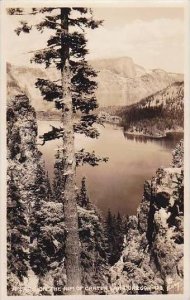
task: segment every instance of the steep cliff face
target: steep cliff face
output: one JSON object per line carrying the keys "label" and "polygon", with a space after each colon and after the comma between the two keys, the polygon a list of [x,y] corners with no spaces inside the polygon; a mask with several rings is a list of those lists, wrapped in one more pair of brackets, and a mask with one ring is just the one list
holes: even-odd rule
{"label": "steep cliff face", "polygon": [[133,216],[129,217],[126,235],[125,246],[123,253],[120,259],[111,269],[111,279],[113,291],[118,291],[122,294],[170,294],[174,293],[178,294],[183,292],[183,215],[184,217],[183,205],[183,143],[181,142],[174,151],[172,165],[170,168],[161,169],[157,170],[156,175],[149,181],[145,182],[143,199],[138,209],[137,216]]}
{"label": "steep cliff face", "polygon": [[[133,78],[138,75],[139,71],[140,71],[139,67],[135,65],[132,58],[128,57],[119,57],[121,58],[105,59],[101,59],[93,60],[90,62],[93,67],[97,70],[101,71],[106,70],[108,70],[114,74],[117,74],[123,77],[132,78]],[[144,68],[141,68],[141,71],[144,71],[144,73],[146,72]]]}
{"label": "steep cliff face", "polygon": [[30,200],[28,193],[34,188],[37,175],[39,169],[44,171],[43,175],[45,176],[45,170],[41,152],[39,152],[36,144],[37,142],[37,127],[36,114],[34,108],[30,104],[28,97],[23,93],[13,75],[8,76],[8,92],[7,115],[7,140],[8,148],[7,146],[8,156],[8,169],[13,175],[23,196],[23,201],[29,204]]}
{"label": "steep cliff face", "polygon": [[99,72],[97,79],[98,83],[97,96],[100,106],[111,106],[116,105],[118,106],[129,105],[138,101],[152,94],[165,88],[172,83],[176,81],[183,81],[183,75],[179,74],[169,73],[163,70],[159,69],[147,70],[142,67],[135,64],[131,57],[122,57],[120,58],[106,59],[91,61],[92,66]]}
{"label": "steep cliff face", "polygon": [[[99,104],[101,107],[114,105],[119,106],[129,105],[138,101],[152,94],[165,88],[169,85],[174,82],[183,80],[183,75],[181,74],[167,73],[166,71],[157,69],[146,71],[143,67],[136,65],[130,57],[120,57],[122,58],[110,59],[105,59],[95,60],[90,62],[94,68],[98,73],[97,79],[98,87],[96,93]],[[52,110],[55,111],[53,103],[44,103],[44,102],[39,91],[35,86],[36,78],[41,78],[53,80],[57,80],[59,75],[56,70],[52,68],[45,71],[39,68],[34,68],[14,66],[8,64],[8,72],[14,73],[15,78],[19,79],[19,84],[24,92],[31,100],[32,104],[36,111],[48,111]]]}
{"label": "steep cliff face", "polygon": [[[37,68],[32,68],[19,66],[15,66],[8,63],[7,66],[7,70],[8,78],[14,78],[14,80],[12,80],[12,84],[14,85],[15,80],[19,83],[20,90],[30,99],[31,104],[37,113],[37,111],[47,111],[51,110],[55,111],[55,109],[53,103],[45,102],[43,100],[39,89],[35,87],[35,83],[37,80],[37,78],[42,78],[46,79],[51,78],[56,78],[55,70],[50,69],[52,70],[48,74],[48,76],[44,71],[43,69]],[[13,92],[11,88],[10,92]],[[10,84],[8,85],[11,87]]]}
{"label": "steep cliff face", "polygon": [[180,75],[171,76],[170,74],[162,70],[153,70],[136,77],[132,78],[123,77],[119,74],[115,74],[109,70],[102,70],[99,74],[97,79],[98,83],[97,97],[100,102],[100,106],[110,106],[115,105],[120,106],[133,104],[150,95],[169,86],[172,83],[179,80],[183,80],[183,77]]}
{"label": "steep cliff face", "polygon": [[[7,231],[8,279],[7,284],[9,296],[23,295],[43,295],[64,294],[64,287],[66,279],[64,260],[65,258],[65,237],[66,233],[64,219],[63,204],[55,201],[52,197],[51,190],[47,176],[45,171],[45,167],[41,152],[38,151],[37,144],[37,130],[36,113],[34,109],[31,105],[29,99],[20,87],[20,83],[16,80],[14,72],[9,69],[7,81],[7,157],[8,164],[7,173],[8,198],[7,201]],[[105,249],[105,240],[101,217],[97,213],[95,208],[88,209],[78,206],[79,220],[79,232],[81,243],[81,258],[82,276],[83,284],[88,288],[83,292],[87,294],[95,293],[102,294],[101,289],[94,292],[91,287],[95,285],[100,286],[107,283],[108,266]],[[60,292],[54,292],[52,288],[61,288]]]}
{"label": "steep cliff face", "polygon": [[22,290],[25,285],[25,294],[30,293],[30,289],[25,281],[30,271],[29,256],[30,258],[31,218],[34,204],[36,200],[43,201],[49,200],[50,195],[48,192],[48,180],[45,172],[44,163],[40,152],[38,151],[36,143],[37,139],[37,128],[36,115],[34,109],[30,104],[28,97],[21,90],[13,74],[9,73],[7,80],[7,164],[7,189],[8,193],[7,206],[7,224],[8,266],[8,295],[22,295]]}

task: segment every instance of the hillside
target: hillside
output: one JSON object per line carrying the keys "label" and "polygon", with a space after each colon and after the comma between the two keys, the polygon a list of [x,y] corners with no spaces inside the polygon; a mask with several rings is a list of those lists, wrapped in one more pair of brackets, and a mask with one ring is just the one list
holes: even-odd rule
{"label": "hillside", "polygon": [[166,88],[154,94],[143,99],[137,103],[122,109],[119,113],[122,118],[122,123],[127,134],[131,134],[138,135],[144,135],[156,137],[160,137],[165,136],[167,131],[176,131],[183,130],[184,110],[184,82],[177,82],[172,84]]}
{"label": "hillside", "polygon": [[[29,252],[31,248],[30,241],[31,236],[29,236],[34,203],[39,201],[48,201],[51,196],[48,189],[49,183],[46,173],[43,158],[36,145],[37,139],[37,127],[36,114],[34,108],[32,107],[28,98],[20,88],[18,83],[12,75],[8,73],[7,82],[7,168],[7,237],[8,277],[8,295],[18,295],[24,279],[32,272],[29,267]],[[25,293],[30,293],[30,287],[27,282]],[[35,276],[32,277],[35,281]]]}
{"label": "hillside", "polygon": [[[51,191],[42,156],[36,145],[37,139],[37,129],[36,113],[28,98],[21,87],[28,83],[23,75],[28,72],[28,67],[17,70],[8,65],[7,90],[8,94],[7,101],[7,156],[8,160],[7,179],[7,220],[8,296],[45,295],[52,295],[53,293],[50,287],[64,287],[66,278],[63,262],[65,258],[65,237],[66,233],[62,203],[55,188]],[[94,205],[90,205],[89,197],[83,199],[84,194],[82,188],[78,196],[79,230],[82,251],[81,256],[82,277],[83,285],[89,287],[85,294],[105,294],[104,287],[108,287],[111,292],[125,294],[123,287],[135,285],[151,288],[147,293],[178,293],[182,292],[183,276],[183,159],[183,146],[181,142],[174,152],[171,167],[158,170],[153,178],[145,183],[143,197],[136,216],[130,216],[126,228],[124,249],[118,262],[112,266],[108,275],[107,242],[102,219]],[[183,83],[176,83],[164,90],[143,100],[138,104],[131,106],[139,109],[138,111],[162,107],[168,115],[175,114],[183,111]],[[42,73],[38,69],[34,69],[30,75],[33,79]],[[139,294],[144,292],[135,289],[128,294]],[[44,295],[38,287],[47,287],[47,291]],[[89,288],[100,287],[98,291]],[[161,287],[159,291],[155,290],[157,286]],[[58,159],[58,164],[62,161]]]}
{"label": "hillside", "polygon": [[[138,67],[138,66],[135,65],[132,58],[128,57],[119,57],[121,58],[105,59],[99,59],[90,61],[90,63],[93,67],[95,69],[99,71],[108,70],[113,73],[122,76],[122,77],[133,78],[138,75],[138,70],[140,71]],[[144,68],[142,68],[142,72],[144,73],[146,72]]]}
{"label": "hillside", "polygon": [[171,167],[162,169],[158,169],[155,175],[152,179],[145,182],[144,189],[144,194],[136,216],[130,216],[128,222],[126,232],[125,244],[123,252],[119,260],[111,269],[111,277],[112,289],[110,295],[114,291],[121,294],[178,294],[183,293],[183,252],[184,248],[183,233],[184,206],[183,185],[183,142],[180,142],[173,153],[173,158]]}
{"label": "hillside", "polygon": [[183,81],[183,74],[167,73],[166,71],[159,69],[147,70],[141,66],[136,65],[131,58],[127,57],[120,57],[122,58],[104,59],[96,60],[91,62],[92,66],[99,72],[97,79],[98,83],[97,96],[100,106],[111,106],[115,105],[119,106],[128,105],[137,102],[143,98],[148,96],[158,91],[163,89],[172,83],[176,81]]}
{"label": "hillside", "polygon": [[35,88],[35,83],[38,77],[39,78],[47,78],[47,74],[42,69],[38,68],[31,68],[18,66],[14,66],[8,63],[7,66],[7,70],[8,78],[14,78],[14,82],[13,80],[12,83],[15,82],[19,83],[19,86],[23,93],[30,99],[31,103],[34,108],[36,112],[39,111],[48,111],[55,110],[53,104],[46,101],[45,103],[43,100],[41,94],[39,90],[40,89]]}
{"label": "hillside", "polygon": [[[97,79],[98,87],[96,93],[99,104],[101,107],[114,105],[118,106],[129,105],[138,101],[158,91],[163,89],[175,81],[183,81],[183,75],[181,74],[168,73],[165,71],[156,69],[147,71],[142,67],[135,64],[131,58],[125,57],[115,59],[94,60],[90,62],[98,73]],[[22,89],[28,97],[30,97],[32,104],[36,111],[54,111],[54,107],[52,103],[44,103],[44,102],[39,91],[35,86],[36,78],[42,78],[46,79],[57,80],[58,76],[57,71],[53,68],[48,69],[46,70],[38,68],[25,67],[15,66],[8,64],[7,72],[13,74],[15,78],[17,78]]]}
{"label": "hillside", "polygon": [[[22,296],[31,295],[35,296],[48,295],[56,295],[56,287],[61,288],[59,294],[65,294],[64,288],[66,279],[64,260],[65,260],[65,249],[66,229],[65,227],[62,198],[59,199],[60,176],[56,181],[54,177],[54,186],[51,188],[41,151],[37,149],[37,139],[38,129],[36,117],[36,113],[28,98],[20,86],[20,82],[15,72],[11,73],[9,68],[7,79],[7,199],[7,270],[7,292],[9,296]],[[102,294],[101,286],[107,285],[108,267],[106,248],[106,242],[102,218],[95,206],[91,204],[88,197],[83,190],[78,195],[79,235],[81,244],[81,259],[82,281],[83,285],[88,288],[84,292],[85,294],[94,293],[90,288],[96,285],[100,287],[96,294]],[[33,77],[39,74],[37,69],[32,71]],[[59,168],[62,161],[57,158],[56,163]],[[21,76],[24,76],[24,69],[22,69]]]}

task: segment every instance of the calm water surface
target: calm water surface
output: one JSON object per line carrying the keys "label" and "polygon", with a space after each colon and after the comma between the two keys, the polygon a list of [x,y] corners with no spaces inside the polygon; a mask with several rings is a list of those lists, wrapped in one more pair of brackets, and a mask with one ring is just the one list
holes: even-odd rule
{"label": "calm water surface", "polygon": [[[182,134],[171,134],[167,139],[157,140],[142,138],[135,138],[131,136],[125,136],[121,128],[106,124],[106,128],[98,127],[101,134],[98,139],[93,139],[87,138],[83,135],[76,135],[75,143],[78,150],[84,148],[88,151],[95,151],[97,155],[109,157],[108,163],[101,163],[98,167],[85,166],[77,168],[77,182],[80,183],[81,177],[86,176],[88,192],[91,200],[96,204],[99,209],[106,213],[109,208],[116,214],[119,210],[121,214],[134,214],[142,198],[144,181],[151,178],[155,173],[158,167],[167,166],[171,163],[171,152],[178,141],[182,138]],[[49,141],[43,146],[39,146],[39,150],[43,153],[45,163],[51,179],[53,178],[53,174],[54,156],[58,147],[61,146],[61,140]],[[59,126],[59,122],[55,121],[38,121],[39,129],[39,135],[51,129],[48,124]]]}

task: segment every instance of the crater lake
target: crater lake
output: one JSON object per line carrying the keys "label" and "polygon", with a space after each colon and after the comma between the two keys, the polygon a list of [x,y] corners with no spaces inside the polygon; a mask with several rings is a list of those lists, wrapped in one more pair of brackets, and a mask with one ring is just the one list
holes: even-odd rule
{"label": "crater lake", "polygon": [[[80,190],[81,180],[85,175],[89,199],[106,215],[108,209],[117,214],[118,210],[122,215],[126,214],[128,215],[135,214],[143,195],[143,190],[144,182],[154,176],[157,169],[161,167],[167,167],[171,164],[172,158],[172,151],[176,145],[183,137],[182,133],[169,134],[167,138],[159,139],[148,139],[144,137],[125,136],[122,127],[117,127],[114,125],[106,124],[105,127],[101,126],[97,126],[100,133],[99,138],[95,139],[88,138],[83,135],[75,134],[75,144],[76,150],[84,149],[90,152],[94,151],[97,155],[110,158],[107,163],[103,162],[94,167],[87,165],[77,168],[77,175],[76,179],[77,185]],[[62,146],[62,141],[60,139],[47,142],[43,146],[39,146],[39,150],[42,152],[45,163],[51,182],[53,181],[55,155],[58,148]],[[51,130],[50,124],[59,128],[60,121],[38,121],[38,134],[40,135]]]}

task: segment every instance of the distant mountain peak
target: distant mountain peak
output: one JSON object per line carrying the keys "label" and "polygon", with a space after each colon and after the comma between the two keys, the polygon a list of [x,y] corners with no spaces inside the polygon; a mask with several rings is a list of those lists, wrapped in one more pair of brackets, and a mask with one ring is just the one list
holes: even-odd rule
{"label": "distant mountain peak", "polygon": [[[174,82],[179,81],[183,81],[183,75],[181,74],[169,73],[161,69],[155,69],[147,71],[145,68],[134,63],[133,59],[131,57],[123,56],[124,57],[114,58],[98,59],[90,61],[90,63],[98,73],[97,79],[98,87],[96,94],[100,107],[113,106],[123,106],[135,103],[148,96],[167,87]],[[35,86],[36,78],[41,78],[53,80],[57,80],[59,75],[59,74],[55,68],[44,70],[42,68],[22,66],[14,66],[9,63],[7,65],[7,72],[16,79],[19,86],[27,95],[31,100],[36,111],[55,111],[53,103],[43,101],[40,91]]]}

